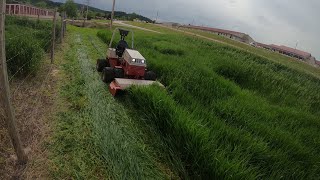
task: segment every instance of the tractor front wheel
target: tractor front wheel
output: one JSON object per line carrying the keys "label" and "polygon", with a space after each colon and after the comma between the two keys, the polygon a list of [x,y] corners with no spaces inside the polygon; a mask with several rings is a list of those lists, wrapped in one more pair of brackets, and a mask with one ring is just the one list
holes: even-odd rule
{"label": "tractor front wheel", "polygon": [[108,60],[104,59],[98,59],[96,65],[96,69],[98,72],[102,72],[105,67],[110,67]]}
{"label": "tractor front wheel", "polygon": [[112,82],[114,80],[115,76],[114,69],[110,67],[105,67],[102,72],[101,77],[103,82],[108,83]]}
{"label": "tractor front wheel", "polygon": [[145,78],[143,79],[147,80],[150,80],[155,81],[157,77],[156,75],[153,71],[149,71],[145,73]]}

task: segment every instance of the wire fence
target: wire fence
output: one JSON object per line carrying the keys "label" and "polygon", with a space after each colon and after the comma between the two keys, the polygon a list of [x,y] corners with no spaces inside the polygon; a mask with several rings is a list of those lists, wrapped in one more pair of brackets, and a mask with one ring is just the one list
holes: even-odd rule
{"label": "wire fence", "polygon": [[[53,58],[51,61],[45,61],[48,56],[44,55],[50,52],[52,59],[54,56],[55,42],[60,40],[56,39],[60,34],[56,29],[57,22],[56,20],[57,16],[56,12],[52,23],[52,30],[48,27],[44,29],[33,27],[27,27],[28,31],[24,31],[23,28],[26,29],[27,23],[16,24],[9,28],[5,27],[8,26],[3,22],[6,17],[3,6],[5,7],[5,1],[2,1],[0,5],[0,52],[8,51],[7,57],[4,57],[4,52],[0,57],[0,85],[1,83],[0,92],[0,108],[3,107],[0,111],[5,111],[5,119],[10,137],[12,141],[19,163],[26,163],[27,159],[26,155],[24,152],[23,148],[17,128],[15,116],[11,100],[18,92],[23,93],[22,88],[26,82],[31,82],[36,80],[39,86],[37,90],[37,96],[34,102],[32,100],[32,107],[36,102],[36,107],[34,107],[31,113],[38,111],[39,107],[42,106],[41,102],[46,92],[45,90],[47,82],[53,69]],[[35,79],[34,79],[42,68],[41,74],[46,74]],[[26,21],[36,21],[38,20],[20,19],[19,22]],[[62,23],[61,30],[65,30],[66,23]],[[14,86],[14,91],[10,93],[10,85]],[[33,61],[40,64],[35,64],[39,67],[35,68],[34,67]],[[6,33],[8,34],[8,38],[4,38]],[[59,37],[61,42],[63,37]],[[23,73],[23,76],[17,76]],[[6,50],[7,44],[9,49]],[[9,68],[11,73],[8,74]],[[21,29],[17,29],[21,25]],[[41,67],[46,67],[45,69]]]}
{"label": "wire fence", "polygon": [[[17,93],[18,93],[21,87],[31,76],[32,75],[36,73],[37,69],[33,69],[35,70],[30,71],[21,81],[18,85],[16,85],[15,91],[12,93],[14,97]],[[52,38],[43,46],[46,47],[50,42],[51,44]],[[14,77],[15,76],[11,76],[11,79],[10,77],[9,82],[13,82],[12,81]],[[41,70],[43,65],[44,66],[47,65],[46,63],[42,63],[42,65],[40,68]],[[45,52],[47,52],[51,49],[49,49]],[[50,71],[48,73],[52,70],[50,68]],[[52,34],[49,35],[52,36]],[[27,61],[26,64],[28,63]]]}
{"label": "wire fence", "polygon": [[[9,82],[11,82],[16,75],[23,70],[24,67],[29,64],[34,60],[32,59],[27,60],[21,67],[20,65],[20,68],[15,72],[11,72],[12,74],[10,78],[9,76]],[[7,63],[15,58],[20,55],[24,53],[27,53],[27,50],[23,48],[22,47],[22,51],[18,52],[15,56],[10,58],[6,61]],[[43,47],[40,48],[45,49],[46,49],[47,45],[52,42],[52,33],[47,37],[50,37],[49,41],[47,41]],[[35,45],[33,46],[39,46],[40,44],[40,42]],[[44,51],[46,52],[49,50]],[[29,72],[31,73],[34,71]]]}

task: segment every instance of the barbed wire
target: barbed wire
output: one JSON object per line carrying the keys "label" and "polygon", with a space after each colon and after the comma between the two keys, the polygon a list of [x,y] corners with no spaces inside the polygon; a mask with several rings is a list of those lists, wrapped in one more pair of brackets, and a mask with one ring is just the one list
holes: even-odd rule
{"label": "barbed wire", "polygon": [[23,33],[16,36],[6,38],[6,40],[11,40],[16,38],[21,37],[25,35],[33,34],[43,31],[41,30],[32,30],[32,32]]}
{"label": "barbed wire", "polygon": [[[49,75],[52,71],[52,69],[54,65],[52,64],[50,64],[50,68],[46,75],[45,79],[43,80],[40,86],[39,90],[41,90],[38,92],[41,92],[43,88],[45,83],[47,82]],[[38,105],[41,100],[42,100],[42,96],[45,94],[43,92],[43,95],[39,96],[41,95],[38,95],[35,101],[37,105]],[[38,108],[34,108],[33,111],[32,115],[36,109],[37,111],[38,109]]]}
{"label": "barbed wire", "polygon": [[18,84],[13,93],[14,96],[18,91],[20,88],[26,81],[31,75],[37,71],[37,69],[35,69],[29,73],[21,82],[21,83]]}
{"label": "barbed wire", "polygon": [[[14,95],[17,93],[20,88],[26,81],[31,75],[37,71],[37,69],[32,70],[26,77],[25,75],[25,77],[17,86],[14,91],[13,94]],[[41,70],[44,65],[44,63],[42,63],[40,69],[41,67]],[[51,42],[51,40],[47,42],[47,45],[50,41]]]}
{"label": "barbed wire", "polygon": [[[9,81],[10,83],[14,77],[29,63],[34,59],[31,59],[29,60],[22,65],[10,78]],[[53,41],[50,39],[46,44],[45,47],[49,42]]]}
{"label": "barbed wire", "polygon": [[[26,52],[26,49],[22,48],[22,51],[21,51],[14,56],[6,60],[7,64],[9,62],[24,52]],[[45,46],[41,48],[45,48],[48,44],[51,40],[52,42],[52,37],[51,37],[48,42],[44,45]],[[48,37],[52,36],[52,34],[51,32],[47,38],[50,38]],[[40,42],[39,42],[35,45],[40,45]],[[46,51],[47,53],[47,50]]]}

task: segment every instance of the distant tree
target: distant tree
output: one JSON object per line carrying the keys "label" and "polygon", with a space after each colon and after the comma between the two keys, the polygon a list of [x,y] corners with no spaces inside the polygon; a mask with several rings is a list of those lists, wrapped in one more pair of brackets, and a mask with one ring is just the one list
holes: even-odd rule
{"label": "distant tree", "polygon": [[65,7],[63,3],[62,5],[59,6],[57,11],[60,13],[65,11]]}
{"label": "distant tree", "polygon": [[104,18],[107,18],[108,16],[108,12],[106,10],[104,13]]}
{"label": "distant tree", "polygon": [[25,0],[24,3],[27,4],[31,5],[31,3],[32,5],[31,0]]}
{"label": "distant tree", "polygon": [[67,0],[65,4],[64,5],[64,9],[66,12],[67,16],[73,18],[77,16],[77,7],[73,0]]}
{"label": "distant tree", "polygon": [[99,12],[97,12],[95,16],[97,17],[101,17],[103,15]]}
{"label": "distant tree", "polygon": [[96,14],[95,12],[91,11],[89,11],[87,17],[88,20],[92,20],[90,19],[95,18]]}
{"label": "distant tree", "polygon": [[107,18],[106,16],[107,19],[111,19],[111,14],[107,14]]}
{"label": "distant tree", "polygon": [[43,1],[36,3],[36,6],[42,8],[46,8],[47,7],[47,3]]}

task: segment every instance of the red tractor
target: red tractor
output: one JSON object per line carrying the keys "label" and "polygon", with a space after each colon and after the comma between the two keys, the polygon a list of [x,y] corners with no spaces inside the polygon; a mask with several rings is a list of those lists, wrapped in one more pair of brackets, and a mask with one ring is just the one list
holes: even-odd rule
{"label": "red tractor", "polygon": [[[98,59],[97,61],[96,68],[98,72],[101,72],[102,81],[106,83],[110,83],[109,88],[110,93],[115,97],[119,90],[123,90],[133,85],[143,85],[141,86],[150,85],[156,83],[160,84],[162,86],[160,83],[155,81],[156,79],[156,74],[151,71],[147,71],[147,61],[138,51],[133,49],[134,47],[134,36],[133,32],[128,30],[116,28],[113,33],[109,46],[106,59]],[[116,32],[119,30],[121,38],[115,48],[111,48]],[[130,31],[132,34],[132,46],[133,47],[129,48],[128,44],[125,40]]]}

